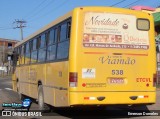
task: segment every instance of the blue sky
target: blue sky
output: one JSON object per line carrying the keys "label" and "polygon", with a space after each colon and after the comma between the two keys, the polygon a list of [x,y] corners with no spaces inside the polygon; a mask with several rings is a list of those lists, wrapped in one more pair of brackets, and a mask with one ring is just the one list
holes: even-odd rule
{"label": "blue sky", "polygon": [[13,23],[16,19],[19,20],[24,20],[27,22],[23,34],[24,38],[25,38],[52,21],[66,13],[76,7],[83,6],[109,6],[126,8],[137,5],[143,5],[147,6],[156,7],[160,6],[160,0],[0,0],[0,38],[5,38],[9,39],[20,40],[21,39],[20,34],[20,29],[12,29],[17,25]]}

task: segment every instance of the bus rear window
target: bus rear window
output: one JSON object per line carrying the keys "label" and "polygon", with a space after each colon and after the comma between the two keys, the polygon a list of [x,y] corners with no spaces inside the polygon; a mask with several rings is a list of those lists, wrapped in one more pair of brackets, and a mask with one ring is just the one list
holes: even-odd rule
{"label": "bus rear window", "polygon": [[148,19],[137,19],[137,29],[140,30],[148,31],[150,28],[150,23]]}

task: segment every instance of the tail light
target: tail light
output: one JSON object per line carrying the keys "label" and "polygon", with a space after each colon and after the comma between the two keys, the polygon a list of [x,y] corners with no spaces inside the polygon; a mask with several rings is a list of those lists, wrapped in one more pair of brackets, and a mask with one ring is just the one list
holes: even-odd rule
{"label": "tail light", "polygon": [[153,86],[156,87],[157,81],[157,74],[154,74],[153,79]]}
{"label": "tail light", "polygon": [[69,75],[69,86],[72,87],[77,87],[78,78],[78,74],[75,72],[70,72]]}

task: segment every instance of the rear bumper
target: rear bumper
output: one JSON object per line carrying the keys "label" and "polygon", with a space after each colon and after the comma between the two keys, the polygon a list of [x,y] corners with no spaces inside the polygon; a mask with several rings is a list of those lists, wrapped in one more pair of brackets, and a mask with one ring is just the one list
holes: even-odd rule
{"label": "rear bumper", "polygon": [[70,92],[69,97],[70,97],[69,102],[70,106],[77,105],[99,105],[120,104],[125,104],[129,105],[136,104],[150,104],[155,103],[156,99],[156,92]]}

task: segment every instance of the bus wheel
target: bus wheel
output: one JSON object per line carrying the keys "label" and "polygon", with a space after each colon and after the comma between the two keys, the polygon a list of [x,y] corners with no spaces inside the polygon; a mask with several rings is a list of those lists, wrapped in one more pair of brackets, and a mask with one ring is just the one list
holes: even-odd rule
{"label": "bus wheel", "polygon": [[39,110],[44,111],[45,111],[50,108],[44,103],[44,96],[43,89],[42,85],[39,85],[38,88],[38,100]]}

